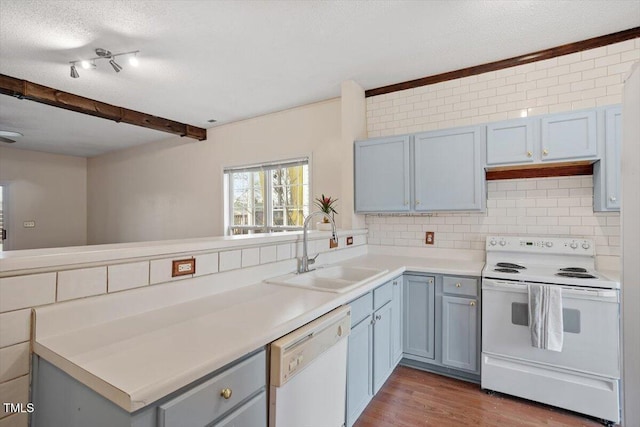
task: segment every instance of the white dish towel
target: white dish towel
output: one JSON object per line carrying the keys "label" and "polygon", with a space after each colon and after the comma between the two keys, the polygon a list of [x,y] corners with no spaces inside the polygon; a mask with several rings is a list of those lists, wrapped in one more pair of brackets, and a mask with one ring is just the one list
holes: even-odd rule
{"label": "white dish towel", "polygon": [[538,348],[561,352],[563,344],[562,287],[554,285],[528,284],[529,314],[529,324],[532,346]]}

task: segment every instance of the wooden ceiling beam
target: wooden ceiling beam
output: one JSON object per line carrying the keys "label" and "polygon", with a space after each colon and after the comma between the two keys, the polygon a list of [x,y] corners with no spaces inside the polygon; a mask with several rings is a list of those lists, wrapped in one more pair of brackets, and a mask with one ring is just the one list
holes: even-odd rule
{"label": "wooden ceiling beam", "polygon": [[0,74],[0,93],[21,99],[25,99],[84,114],[164,132],[195,139],[202,141],[207,139],[206,129],[197,127],[144,113],[116,106],[92,99],[59,90],[2,74]]}
{"label": "wooden ceiling beam", "polygon": [[434,75],[377,88],[371,89],[365,91],[365,97],[369,97],[433,84],[499,70],[533,62],[549,59],[560,56],[591,49],[640,37],[640,27],[635,27],[630,29],[589,39],[563,45],[515,57]]}

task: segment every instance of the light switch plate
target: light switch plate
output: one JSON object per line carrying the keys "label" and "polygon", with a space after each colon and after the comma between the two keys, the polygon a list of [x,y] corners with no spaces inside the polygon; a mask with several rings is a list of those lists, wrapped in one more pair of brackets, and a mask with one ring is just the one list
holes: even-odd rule
{"label": "light switch plate", "polygon": [[336,238],[336,240],[332,239],[331,238],[329,242],[329,246],[330,248],[334,248],[338,247],[338,242]]}

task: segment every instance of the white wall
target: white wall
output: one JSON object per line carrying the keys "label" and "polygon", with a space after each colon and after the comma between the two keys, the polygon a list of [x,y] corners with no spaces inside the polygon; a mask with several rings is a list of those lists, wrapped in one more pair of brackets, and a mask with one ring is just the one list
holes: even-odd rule
{"label": "white wall", "polygon": [[[25,249],[85,245],[87,240],[87,205],[86,168],[87,162],[85,158],[51,154],[5,147],[0,147],[0,183],[4,188],[5,205],[9,209],[5,212],[8,234],[7,250]],[[23,228],[23,221],[35,221],[36,228]]]}
{"label": "white wall", "polygon": [[640,192],[640,124],[638,120],[640,116],[640,64],[636,63],[634,71],[625,83],[623,106],[623,113],[635,120],[623,120],[622,169],[622,246],[623,250],[622,267],[623,359],[623,381],[624,415],[623,420],[625,426],[640,426],[640,361],[640,262]]}
{"label": "white wall", "polygon": [[[88,159],[88,243],[93,244],[213,236],[223,234],[223,167],[248,164],[312,155],[311,172],[312,197],[327,194],[341,199],[342,165],[339,149],[341,134],[341,101],[337,98],[209,129],[206,141],[196,142],[174,138]],[[341,226],[341,219],[339,214],[335,219]]]}

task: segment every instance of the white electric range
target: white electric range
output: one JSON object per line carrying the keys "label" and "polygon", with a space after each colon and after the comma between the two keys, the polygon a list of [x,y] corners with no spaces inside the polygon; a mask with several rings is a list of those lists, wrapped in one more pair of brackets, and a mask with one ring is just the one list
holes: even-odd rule
{"label": "white electric range", "polygon": [[[595,254],[593,241],[587,239],[499,236],[488,236],[486,243],[487,259],[482,275],[482,351],[481,384],[483,389],[498,391],[563,408],[599,418],[607,422],[620,421],[619,392],[620,370],[619,315],[619,283],[600,274],[595,269]],[[528,284],[543,284],[562,287],[563,346],[560,352],[537,348],[531,345],[528,311]]]}

